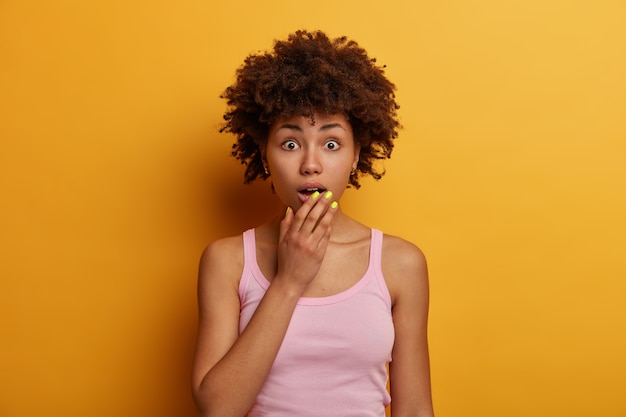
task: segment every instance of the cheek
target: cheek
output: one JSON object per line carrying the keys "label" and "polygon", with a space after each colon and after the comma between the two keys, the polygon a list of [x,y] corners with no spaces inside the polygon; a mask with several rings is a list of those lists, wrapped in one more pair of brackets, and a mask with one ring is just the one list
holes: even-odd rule
{"label": "cheek", "polygon": [[279,192],[284,189],[288,187],[293,176],[289,174],[289,167],[285,164],[278,161],[273,161],[273,163],[268,163],[269,168],[270,172],[270,180],[271,180],[276,192]]}
{"label": "cheek", "polygon": [[271,170],[272,176],[278,179],[288,176],[290,172],[294,169],[293,165],[290,161],[285,159],[269,158],[268,161],[268,166]]}

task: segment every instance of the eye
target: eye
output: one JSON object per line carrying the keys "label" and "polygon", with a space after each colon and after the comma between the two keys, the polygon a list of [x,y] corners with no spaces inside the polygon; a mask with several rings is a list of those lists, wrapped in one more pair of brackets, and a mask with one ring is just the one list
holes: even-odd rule
{"label": "eye", "polygon": [[324,145],[325,148],[329,150],[335,150],[339,148],[340,146],[339,142],[335,140],[328,140]]}
{"label": "eye", "polygon": [[299,148],[299,146],[297,142],[293,140],[286,140],[281,146],[283,149],[288,150],[295,150]]}

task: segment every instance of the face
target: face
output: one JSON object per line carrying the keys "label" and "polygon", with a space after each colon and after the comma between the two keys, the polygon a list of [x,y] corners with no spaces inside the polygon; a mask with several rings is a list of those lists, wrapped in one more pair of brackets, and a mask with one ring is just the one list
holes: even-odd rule
{"label": "face", "polygon": [[284,204],[297,209],[315,191],[333,191],[333,200],[339,200],[348,184],[351,171],[356,168],[360,150],[354,141],[352,128],[346,117],[342,114],[328,115],[315,113],[313,125],[311,117],[297,116],[279,119],[270,126],[269,135],[264,154],[264,158],[270,172],[275,191]]}

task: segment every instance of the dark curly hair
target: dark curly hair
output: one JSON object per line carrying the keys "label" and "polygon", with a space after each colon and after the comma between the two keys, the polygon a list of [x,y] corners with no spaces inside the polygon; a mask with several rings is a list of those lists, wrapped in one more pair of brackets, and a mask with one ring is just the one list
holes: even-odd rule
{"label": "dark curly hair", "polygon": [[268,135],[270,125],[279,118],[297,115],[313,118],[315,112],[346,115],[352,127],[356,144],[360,145],[360,157],[356,171],[350,178],[350,184],[356,188],[361,187],[358,181],[359,175],[369,175],[379,180],[384,173],[375,166],[376,160],[390,158],[399,125],[397,117],[398,105],[395,100],[395,85],[385,77],[383,67],[376,66],[376,60],[368,57],[367,52],[355,42],[344,37],[331,39],[321,31],[309,32],[301,30],[290,35],[286,41],[275,41],[273,51],[249,55],[236,73],[236,82],[225,90],[221,97],[227,100],[228,109],[224,116],[225,124],[220,131],[234,133],[237,138],[231,153],[246,166],[244,183],[248,183],[259,177],[265,180],[268,176],[264,169],[262,154]]}

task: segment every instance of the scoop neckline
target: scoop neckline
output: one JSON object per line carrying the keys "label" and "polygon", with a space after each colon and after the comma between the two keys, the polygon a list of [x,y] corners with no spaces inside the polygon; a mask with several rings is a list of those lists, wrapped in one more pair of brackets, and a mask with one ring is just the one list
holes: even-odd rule
{"label": "scoop neckline", "polygon": [[[373,267],[373,249],[374,231],[370,227],[370,236],[368,266],[366,270],[359,280],[346,289],[335,294],[319,297],[300,297],[297,304],[306,306],[325,305],[337,303],[345,300],[357,293],[366,286],[371,276],[371,271]],[[261,271],[257,261],[256,246],[256,231],[252,228],[252,237],[254,244],[254,249],[251,254],[252,257],[251,262],[253,277],[262,288],[266,291],[269,287],[271,283]]]}

